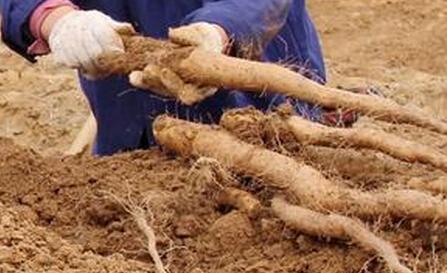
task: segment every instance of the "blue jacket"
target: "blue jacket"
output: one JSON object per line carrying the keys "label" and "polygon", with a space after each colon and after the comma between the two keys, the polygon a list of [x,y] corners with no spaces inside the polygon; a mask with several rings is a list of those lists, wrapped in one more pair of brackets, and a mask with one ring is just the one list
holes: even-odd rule
{"label": "blue jacket", "polygon": [[[250,1],[232,0],[74,0],[73,2],[84,9],[97,9],[120,21],[131,22],[140,33],[160,38],[166,38],[168,28],[201,21],[215,23],[223,27],[235,41],[235,52],[243,52],[236,50],[249,43],[258,50],[261,58],[266,61],[287,63],[299,68],[305,75],[321,82],[325,82],[325,70],[317,33],[305,7],[305,0],[254,0]],[[150,92],[138,90],[129,85],[127,78],[122,76],[114,76],[100,81],[90,81],[80,76],[82,86],[98,123],[98,132],[94,152],[100,155],[106,155],[121,151],[148,147],[155,144],[152,134],[151,125],[154,118],[161,113],[170,113],[182,118],[210,123],[218,121],[220,116],[225,109],[253,105],[260,109],[265,110],[283,102],[287,98],[271,93],[262,97],[236,91],[222,90],[212,97],[192,107],[187,107],[175,101],[160,97]],[[34,40],[28,29],[28,19],[33,11],[43,0],[0,0],[2,15],[2,38],[6,44],[29,60],[34,60],[35,56],[27,55],[27,49]],[[318,118],[319,113],[318,108],[302,103],[294,102],[299,112],[313,119]]]}

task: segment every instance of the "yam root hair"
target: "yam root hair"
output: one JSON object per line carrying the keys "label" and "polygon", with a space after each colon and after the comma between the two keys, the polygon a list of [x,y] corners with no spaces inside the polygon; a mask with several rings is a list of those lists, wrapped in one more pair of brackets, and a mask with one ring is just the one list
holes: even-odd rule
{"label": "yam root hair", "polygon": [[142,233],[145,237],[146,241],[147,250],[153,261],[156,269],[158,273],[168,273],[162,261],[156,245],[157,241],[156,235],[154,229],[149,224],[146,219],[146,215],[145,210],[142,205],[136,204],[133,200],[129,199],[123,199],[112,193],[106,191],[106,197],[110,198],[119,204],[133,219]]}

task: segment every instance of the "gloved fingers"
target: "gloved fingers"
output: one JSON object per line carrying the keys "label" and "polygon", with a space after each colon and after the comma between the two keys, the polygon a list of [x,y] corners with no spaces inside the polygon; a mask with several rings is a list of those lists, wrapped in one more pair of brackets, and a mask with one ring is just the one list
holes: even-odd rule
{"label": "gloved fingers", "polygon": [[91,11],[87,11],[89,17],[93,20],[97,22],[101,22],[104,23],[108,25],[115,30],[118,31],[118,29],[126,27],[126,28],[129,27],[133,29],[133,28],[130,23],[115,21],[111,16],[104,14],[104,13],[97,10],[89,10]]}
{"label": "gloved fingers", "polygon": [[97,65],[96,60],[100,54],[107,52],[124,52],[124,44],[117,30],[133,31],[131,24],[116,22],[110,17],[98,11],[75,11],[65,16],[58,21],[52,30],[50,34],[49,44],[55,60],[58,63],[73,68],[79,68],[83,74],[92,79],[104,76]]}
{"label": "gloved fingers", "polygon": [[89,79],[98,79],[107,76],[107,74],[100,70],[97,65],[96,61],[99,55],[105,52],[124,52],[124,45],[122,39],[114,29],[109,21],[99,21],[94,28],[82,35],[86,35],[82,41],[82,50],[79,50],[81,61],[81,72]]}
{"label": "gloved fingers", "polygon": [[80,42],[77,50],[75,51],[80,63],[80,69],[83,75],[87,76],[87,78],[92,79],[96,79],[98,74],[100,74],[95,62],[96,59],[102,51],[102,48],[91,32],[82,33],[80,34],[86,36]]}
{"label": "gloved fingers", "polygon": [[221,53],[224,51],[225,45],[221,34],[217,27],[211,24],[203,22],[204,23],[196,23],[189,25],[176,28],[170,29],[168,34],[171,41],[178,44],[188,46],[196,46],[204,50],[212,52]]}
{"label": "gloved fingers", "polygon": [[84,34],[84,38],[82,41],[82,49],[78,51],[81,59],[81,66],[80,68],[83,75],[87,78],[91,80],[102,78],[108,75],[98,67],[97,63],[97,59],[102,53],[109,52],[124,52],[124,46],[122,41],[119,35],[110,27],[106,24],[102,23],[98,23],[97,26],[90,31]]}
{"label": "gloved fingers", "polygon": [[130,23],[124,22],[120,22],[115,20],[111,17],[101,12],[97,11],[91,11],[91,14],[96,17],[101,17],[103,22],[107,22],[110,26],[112,28],[117,32],[120,34],[135,34],[136,32],[132,25]]}
{"label": "gloved fingers", "polygon": [[79,68],[81,65],[80,52],[83,51],[81,42],[79,41],[71,41],[69,42],[64,44],[64,52],[67,52],[61,56],[61,61],[63,61],[63,63],[62,64],[70,68]]}
{"label": "gloved fingers", "polygon": [[113,50],[124,51],[124,45],[122,40],[117,30],[128,31],[135,31],[130,23],[118,22],[114,20],[109,16],[101,12],[93,10],[95,11],[89,11],[88,16],[92,21],[92,26],[88,29],[93,33],[95,38],[99,42],[102,47],[104,51],[111,49]]}
{"label": "gloved fingers", "polygon": [[202,43],[203,35],[201,35],[199,31],[194,27],[188,26],[180,26],[182,27],[174,28],[170,28],[168,33],[169,39],[173,42],[181,45],[190,46],[198,46]]}
{"label": "gloved fingers", "polygon": [[133,26],[129,23],[126,23],[113,21],[111,23],[112,28],[119,34],[122,35],[136,35],[137,33]]}
{"label": "gloved fingers", "polygon": [[[49,40],[49,44],[54,57],[55,63],[62,65],[72,68],[77,68],[80,64],[78,59],[76,55],[76,52],[80,42],[77,38],[79,34],[79,30],[75,27],[80,17],[78,12],[72,12],[60,19],[55,25],[52,30],[50,34]],[[70,35],[65,34],[69,33]]]}
{"label": "gloved fingers", "polygon": [[[53,59],[55,64],[65,66],[71,68],[75,68],[79,67],[79,63],[78,63],[76,58],[75,57],[72,53],[70,54],[64,53],[71,51],[67,48],[69,47],[64,47],[64,49],[58,50],[54,50],[53,53]],[[63,47],[58,47],[61,48]]]}
{"label": "gloved fingers", "polygon": [[90,33],[86,33],[86,40],[83,41],[82,45],[83,49],[80,53],[82,62],[81,63],[81,71],[83,75],[87,78],[91,80],[98,79],[98,78],[106,76],[106,74],[102,73],[98,67],[96,61],[99,55],[103,52],[103,48],[99,42],[96,39],[93,34],[94,33],[88,32]]}
{"label": "gloved fingers", "polygon": [[110,51],[124,52],[124,43],[119,35],[111,25],[106,22],[98,22],[96,27],[92,28],[91,33],[92,31],[93,36],[102,49],[102,52],[112,52]]}
{"label": "gloved fingers", "polygon": [[74,39],[72,39],[68,42],[61,38],[62,37],[56,36],[58,37],[51,37],[50,44],[51,42],[51,47],[55,64],[66,66],[72,68],[77,68],[80,64],[78,60],[75,55],[75,48],[78,41]]}

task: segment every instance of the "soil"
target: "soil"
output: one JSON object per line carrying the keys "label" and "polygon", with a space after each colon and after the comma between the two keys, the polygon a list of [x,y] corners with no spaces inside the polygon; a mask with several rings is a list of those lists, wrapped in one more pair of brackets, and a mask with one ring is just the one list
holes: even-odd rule
{"label": "soil", "polygon": [[32,65],[7,49],[2,44],[0,51],[0,136],[11,138],[17,143],[32,148],[45,155],[56,155],[68,149],[77,132],[82,125],[88,113],[85,100],[76,80],[74,72],[58,68],[51,64],[50,60],[44,59],[37,65]]}
{"label": "soil", "polygon": [[[55,67],[45,58],[32,66],[4,47],[0,49],[0,199],[0,272],[156,272],[153,264],[145,249],[145,240],[132,218],[113,196],[147,207],[147,219],[157,233],[157,246],[170,272],[273,272],[324,273],[390,272],[381,260],[357,246],[342,241],[311,237],[292,231],[266,211],[256,218],[250,218],[237,210],[217,205],[209,191],[210,177],[193,168],[194,161],[182,160],[157,149],[129,153],[103,158],[62,156],[87,117],[87,106],[72,72]],[[385,94],[404,104],[419,106],[442,118],[447,118],[447,13],[444,0],[370,0],[366,1],[344,0],[312,0],[307,2],[321,34],[328,65],[330,85],[348,87],[367,85],[381,89]],[[412,177],[428,180],[445,176],[444,172],[419,164],[408,164],[368,150],[335,149],[316,147],[298,147],[289,154],[319,169],[332,180],[363,190],[405,188]],[[403,262],[417,272],[447,272],[447,231],[445,225],[384,217],[367,223],[371,230],[394,245]],[[447,152],[447,137],[410,126],[383,123],[362,118],[356,126],[379,128]],[[236,178],[243,184],[263,197],[263,192],[257,189],[256,182],[246,178]]]}

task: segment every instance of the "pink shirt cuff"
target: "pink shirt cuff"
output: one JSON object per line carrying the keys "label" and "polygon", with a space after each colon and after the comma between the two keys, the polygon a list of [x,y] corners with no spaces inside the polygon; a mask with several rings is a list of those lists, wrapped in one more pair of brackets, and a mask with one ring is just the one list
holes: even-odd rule
{"label": "pink shirt cuff", "polygon": [[28,53],[37,55],[49,53],[50,50],[47,42],[42,38],[41,29],[43,23],[47,16],[56,8],[63,6],[71,6],[77,9],[78,7],[68,0],[47,0],[44,2],[35,9],[30,19],[29,26],[31,33],[36,40],[28,49]]}

